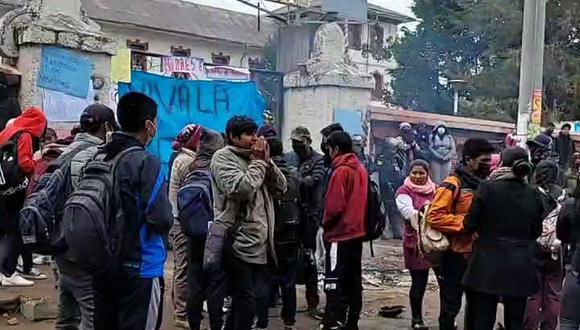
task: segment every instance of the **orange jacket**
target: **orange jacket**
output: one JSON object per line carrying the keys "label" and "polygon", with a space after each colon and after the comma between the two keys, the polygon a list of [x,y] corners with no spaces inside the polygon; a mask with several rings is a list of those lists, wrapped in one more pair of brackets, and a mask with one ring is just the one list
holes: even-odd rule
{"label": "orange jacket", "polygon": [[447,237],[450,242],[450,250],[457,253],[470,253],[474,239],[474,235],[464,233],[463,226],[463,219],[470,209],[473,199],[475,191],[466,187],[462,187],[460,179],[453,175],[444,180],[436,191],[436,194],[430,208],[426,219],[428,223],[432,228],[441,232]]}

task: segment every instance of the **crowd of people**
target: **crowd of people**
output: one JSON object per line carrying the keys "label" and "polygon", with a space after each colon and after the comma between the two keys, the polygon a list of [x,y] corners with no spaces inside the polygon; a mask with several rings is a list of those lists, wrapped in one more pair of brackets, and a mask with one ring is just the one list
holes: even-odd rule
{"label": "crowd of people", "polygon": [[[99,103],[86,107],[70,136],[59,140],[39,108],[26,109],[0,132],[0,286],[29,286],[48,277],[34,266],[45,258],[32,259],[34,251],[51,256],[56,266],[59,302],[56,329],[159,329],[162,321],[168,245],[174,250],[171,294],[175,327],[201,330],[205,303],[210,329],[268,329],[270,306],[282,303],[281,318],[286,330],[297,329],[297,284],[304,284],[309,316],[320,321],[321,329],[357,330],[363,304],[362,265],[363,243],[368,240],[373,194],[373,174],[378,174],[380,201],[385,205],[391,235],[402,240],[404,264],[413,279],[409,295],[412,329],[425,329],[423,303],[431,268],[436,275],[440,296],[439,329],[457,329],[457,318],[465,296],[465,329],[495,329],[498,303],[504,304],[505,329],[580,329],[580,190],[567,188],[563,173],[575,168],[569,125],[564,125],[556,138],[549,130],[528,143],[528,150],[507,143],[494,164],[495,147],[483,138],[467,138],[459,155],[447,125],[438,122],[431,130],[401,122],[399,135],[380,142],[375,159],[365,153],[365,137],[351,136],[336,122],[322,129],[321,154],[313,149],[311,131],[297,126],[291,133],[291,150],[285,150],[275,127],[269,124],[260,127],[250,118],[241,115],[230,118],[222,133],[197,125],[186,125],[175,138],[168,174],[158,158],[145,150],[158,133],[157,104],[145,94],[131,92],[120,98],[116,112]],[[449,244],[435,259],[421,250],[421,227],[440,232]],[[324,274],[325,307],[321,308],[319,274]]]}

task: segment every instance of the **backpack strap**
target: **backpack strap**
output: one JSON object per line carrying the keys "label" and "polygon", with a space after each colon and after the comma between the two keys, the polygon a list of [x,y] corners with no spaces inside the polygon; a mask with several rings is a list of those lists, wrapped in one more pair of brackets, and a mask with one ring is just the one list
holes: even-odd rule
{"label": "backpack strap", "polygon": [[461,181],[459,177],[455,175],[451,175],[448,179],[454,179],[457,188],[453,191],[452,211],[452,213],[455,213],[459,202],[462,190],[461,185]]}

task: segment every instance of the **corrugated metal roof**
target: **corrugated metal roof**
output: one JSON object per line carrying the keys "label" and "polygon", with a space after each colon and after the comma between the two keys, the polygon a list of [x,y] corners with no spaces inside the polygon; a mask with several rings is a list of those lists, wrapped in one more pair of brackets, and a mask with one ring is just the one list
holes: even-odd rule
{"label": "corrugated metal roof", "polygon": [[[269,38],[274,38],[278,28],[277,24],[273,19],[261,16],[261,31],[258,33],[258,16],[223,9],[206,6],[178,0],[82,0],[83,7],[89,16],[98,21],[104,21],[116,23],[127,24],[154,29],[182,33],[204,38],[228,41],[256,47],[264,47],[268,42]],[[0,5],[21,6],[24,0],[0,0]]]}

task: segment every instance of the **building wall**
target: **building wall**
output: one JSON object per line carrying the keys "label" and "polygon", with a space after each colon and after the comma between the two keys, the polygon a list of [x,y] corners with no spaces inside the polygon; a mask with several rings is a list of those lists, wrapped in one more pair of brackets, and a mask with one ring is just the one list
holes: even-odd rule
{"label": "building wall", "polygon": [[219,41],[215,41],[203,39],[176,33],[159,32],[148,29],[135,28],[103,22],[100,22],[103,31],[112,35],[117,39],[117,48],[127,48],[127,38],[133,41],[138,40],[149,43],[147,53],[151,53],[161,55],[171,55],[171,47],[182,47],[185,49],[191,48],[191,57],[196,57],[203,58],[206,63],[212,63],[212,53],[222,53],[226,56],[230,56],[230,65],[238,67],[248,67],[248,58],[263,58],[263,49]]}
{"label": "building wall", "polygon": [[[386,61],[378,61],[369,56],[368,60],[362,56],[362,50],[349,49],[349,55],[353,63],[357,65],[361,71],[371,74],[377,72],[383,75],[385,83],[390,83],[391,79],[387,70],[396,69],[396,63],[393,59]],[[384,39],[387,40],[390,38],[396,38],[398,34],[398,26],[394,24],[383,22],[379,22],[379,25],[384,29]],[[362,32],[361,37],[363,45],[369,40],[369,24],[364,24],[362,28]]]}
{"label": "building wall", "polygon": [[292,129],[298,126],[305,126],[310,130],[312,138],[312,145],[315,149],[319,149],[321,139],[320,130],[334,121],[334,109],[341,109],[364,110],[367,106],[370,99],[370,90],[361,88],[354,88],[331,86],[314,86],[306,88],[287,88],[284,94],[284,116],[282,134],[285,150],[291,150],[290,136]]}

